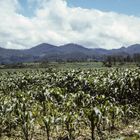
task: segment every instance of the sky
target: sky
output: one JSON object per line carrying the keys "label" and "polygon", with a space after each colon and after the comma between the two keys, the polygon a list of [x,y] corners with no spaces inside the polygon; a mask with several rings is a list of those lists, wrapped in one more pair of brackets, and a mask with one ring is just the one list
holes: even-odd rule
{"label": "sky", "polygon": [[84,46],[90,48],[99,48],[97,47],[108,49],[119,48],[123,46],[128,46],[133,44],[140,43],[140,0],[0,0],[0,46],[5,48],[20,49],[27,49],[32,47],[41,43],[49,43],[57,46],[69,43],[76,43]]}
{"label": "sky", "polygon": [[140,16],[140,0],[69,0],[68,2],[69,6],[75,7],[74,6],[86,8],[91,9],[97,9],[105,12],[112,11],[119,13],[128,14],[126,15],[131,15]]}

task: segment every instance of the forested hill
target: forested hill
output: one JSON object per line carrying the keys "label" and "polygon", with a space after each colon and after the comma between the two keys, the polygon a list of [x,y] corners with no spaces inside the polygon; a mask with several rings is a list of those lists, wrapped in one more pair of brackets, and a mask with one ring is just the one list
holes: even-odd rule
{"label": "forested hill", "polygon": [[43,61],[41,60],[54,61],[79,61],[94,60],[101,61],[99,60],[104,60],[106,56],[110,55],[119,56],[126,56],[130,55],[131,56],[135,54],[139,54],[140,52],[140,44],[136,44],[126,47],[122,47],[118,49],[106,50],[107,49],[98,48],[90,49],[92,48],[87,48],[83,46],[76,44],[72,43],[60,46],[57,46],[45,43],[43,43],[29,49],[23,50],[8,49],[0,48],[0,63],[11,63],[26,62]]}

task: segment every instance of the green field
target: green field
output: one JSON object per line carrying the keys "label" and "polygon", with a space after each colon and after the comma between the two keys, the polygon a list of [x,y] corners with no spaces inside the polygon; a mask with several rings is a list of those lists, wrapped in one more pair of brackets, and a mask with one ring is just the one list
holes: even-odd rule
{"label": "green field", "polygon": [[[4,70],[11,69],[11,70],[16,69],[22,69],[20,70],[27,69],[35,69],[48,68],[52,68],[61,70],[74,69],[88,69],[105,68],[109,68],[102,63],[104,62],[45,62],[39,63],[39,62],[37,63],[28,63],[10,64],[0,65],[0,70]],[[130,68],[134,67],[132,68],[139,66],[139,64],[133,63],[132,62],[130,63],[127,62],[127,63],[122,64],[118,62],[119,63],[115,63],[117,64],[110,66],[113,68]]]}
{"label": "green field", "polygon": [[0,140],[65,140],[87,140],[140,140],[140,68],[102,68],[100,63],[85,63],[62,63],[58,66],[53,63],[47,68],[39,69],[1,70],[0,73]]}

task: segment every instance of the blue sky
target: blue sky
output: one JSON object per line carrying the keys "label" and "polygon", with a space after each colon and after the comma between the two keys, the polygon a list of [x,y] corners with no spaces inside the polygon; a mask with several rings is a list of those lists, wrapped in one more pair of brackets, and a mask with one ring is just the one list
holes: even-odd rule
{"label": "blue sky", "polygon": [[19,2],[21,6],[20,13],[24,15],[25,16],[31,17],[34,16],[34,11],[37,7],[37,6],[36,2],[32,3],[32,5],[29,5],[28,1],[26,0],[19,0]]}
{"label": "blue sky", "polygon": [[129,15],[133,15],[140,16],[140,0],[68,0],[69,5],[72,6],[77,6],[85,8],[93,8],[98,9],[104,11],[112,11],[125,14]]}
{"label": "blue sky", "polygon": [[[68,6],[73,7],[80,7],[90,9],[96,9],[107,12],[111,11],[124,14],[129,15],[140,16],[140,0],[68,0]],[[36,2],[32,3],[33,4],[29,6],[28,2],[26,1],[28,0],[19,0],[21,5],[23,8],[24,9],[20,12],[23,14],[30,17],[34,15],[34,9],[38,8],[37,7],[37,3]]]}

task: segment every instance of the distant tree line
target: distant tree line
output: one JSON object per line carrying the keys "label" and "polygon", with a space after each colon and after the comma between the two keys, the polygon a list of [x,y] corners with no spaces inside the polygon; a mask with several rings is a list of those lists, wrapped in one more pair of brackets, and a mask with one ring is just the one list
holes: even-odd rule
{"label": "distant tree line", "polygon": [[131,63],[135,63],[139,65],[140,63],[140,53],[136,53],[132,55],[111,55],[105,56],[105,58],[103,62],[104,65],[108,67],[112,67],[110,66],[115,65],[119,63],[121,65],[122,65],[129,62]]}

